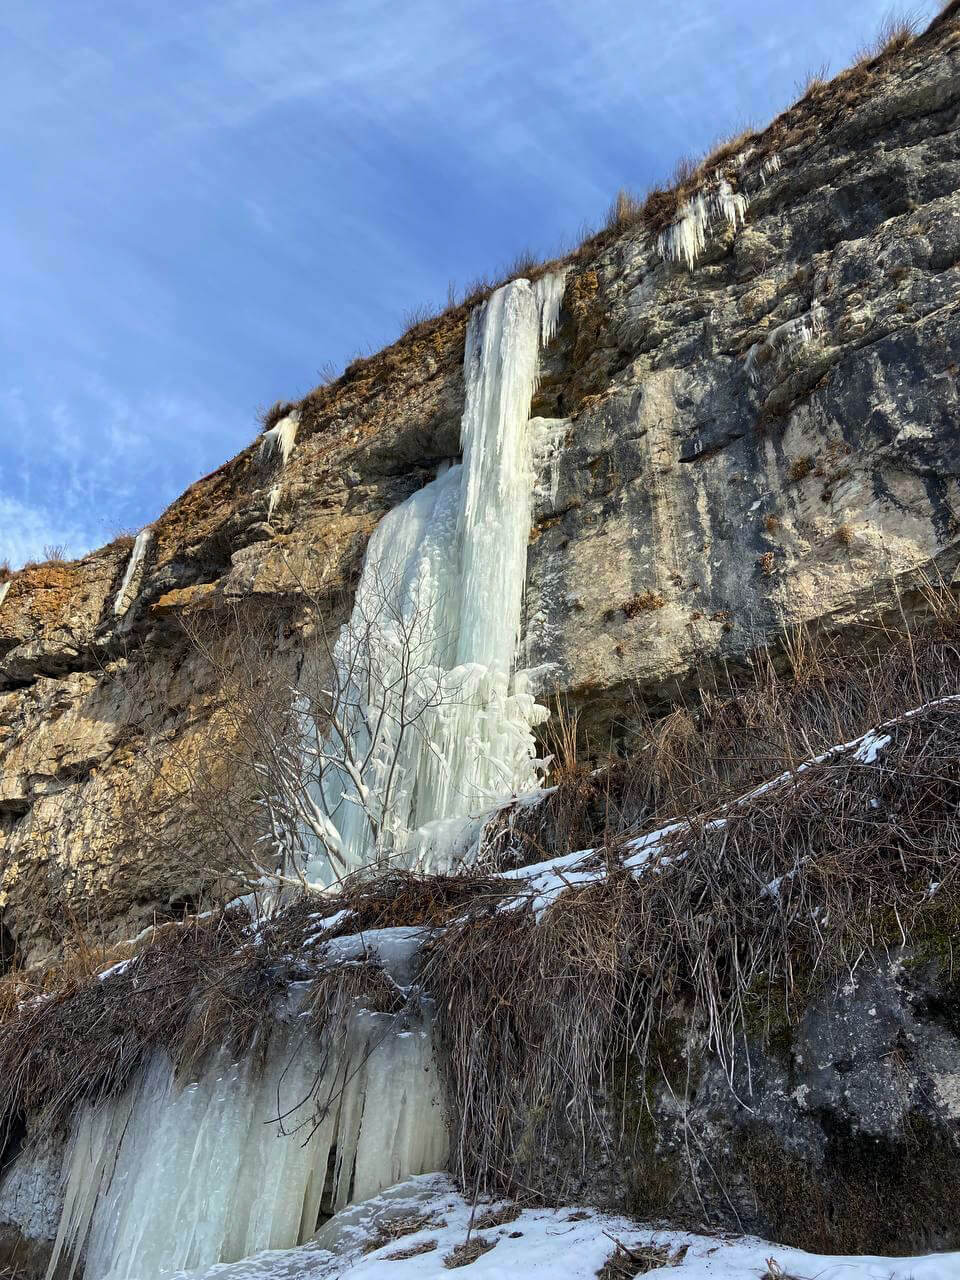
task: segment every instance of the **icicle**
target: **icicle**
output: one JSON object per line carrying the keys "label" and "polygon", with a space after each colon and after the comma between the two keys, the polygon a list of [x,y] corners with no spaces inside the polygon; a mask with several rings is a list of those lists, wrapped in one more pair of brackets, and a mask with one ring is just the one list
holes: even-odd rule
{"label": "icicle", "polygon": [[[445,860],[459,856],[462,819],[475,818],[505,796],[537,788],[542,778],[532,730],[548,714],[514,678],[536,474],[534,449],[541,436],[527,425],[541,346],[556,332],[565,279],[563,272],[546,275],[533,286],[519,279],[499,289],[470,315],[464,359],[466,398],[461,427],[463,459],[386,516],[370,539],[352,618],[338,638],[335,657],[341,669],[355,674],[339,700],[353,759],[371,759],[361,780],[346,766],[328,769],[323,789],[314,797],[317,809],[331,814],[339,835],[338,854],[350,870],[386,855],[407,865],[442,866],[439,833],[452,840]],[[321,837],[305,869],[309,879],[329,883],[334,874]],[[417,728],[402,738],[397,726],[415,722]]]}
{"label": "icicle", "polygon": [[66,1156],[64,1207],[47,1280],[69,1259],[68,1277],[84,1254],[84,1280],[151,1280],[170,1272],[237,1260],[263,1249],[291,1248],[314,1233],[321,1211],[334,1212],[355,1199],[363,1199],[409,1175],[438,1170],[447,1162],[447,1139],[433,1059],[429,1023],[414,1018],[404,1032],[390,1016],[358,1009],[349,1017],[341,1053],[333,1052],[318,1082],[318,1057],[312,1038],[277,1030],[261,1075],[254,1071],[255,1052],[239,1065],[222,1049],[197,1081],[180,1088],[167,1055],[158,1052],[120,1097],[81,1107]]}
{"label": "icicle", "polygon": [[770,331],[762,341],[751,346],[745,358],[744,369],[751,382],[756,385],[760,380],[760,368],[778,352],[788,350],[792,347],[809,345],[824,328],[825,307],[816,299],[809,312],[787,321]]}
{"label": "icicle", "polygon": [[267,462],[275,453],[279,453],[281,467],[285,466],[294,448],[299,424],[299,410],[293,410],[262,435],[260,447],[260,459]]}
{"label": "icicle", "polygon": [[10,588],[11,580],[8,580],[0,584],[0,605],[2,605]]}
{"label": "icicle", "polygon": [[779,153],[774,153],[763,161],[759,169],[759,176],[761,185],[766,185],[770,178],[781,170],[782,166],[782,161]]}
{"label": "icicle", "polygon": [[716,190],[711,193],[699,192],[681,205],[675,221],[660,234],[657,243],[658,252],[663,259],[685,262],[688,268],[692,270],[705,247],[708,227],[715,218],[723,218],[735,230],[745,219],[748,206],[747,196],[734,192],[728,180],[718,173]]}
{"label": "icicle", "polygon": [[267,517],[267,521],[271,522],[280,498],[282,490],[280,485],[274,485],[268,490]]}
{"label": "icicle", "polygon": [[115,616],[119,618],[124,616],[133,601],[142,573],[143,562],[152,540],[152,530],[148,527],[139,532],[135,539],[121,584],[114,600],[113,611]]}

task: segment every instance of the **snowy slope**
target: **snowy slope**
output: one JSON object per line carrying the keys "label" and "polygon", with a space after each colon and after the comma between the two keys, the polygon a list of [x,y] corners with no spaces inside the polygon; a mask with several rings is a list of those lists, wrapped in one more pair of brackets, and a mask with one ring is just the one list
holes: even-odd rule
{"label": "snowy slope", "polygon": [[[595,1276],[619,1243],[638,1253],[654,1247],[666,1251],[675,1262],[652,1272],[678,1280],[753,1280],[781,1272],[792,1280],[960,1280],[960,1252],[906,1258],[828,1257],[776,1245],[752,1237],[708,1236],[653,1228],[591,1210],[567,1207],[558,1209],[523,1209],[500,1225],[473,1232],[492,1247],[459,1268],[468,1280],[504,1280],[508,1277],[549,1277],[553,1280],[586,1280]],[[445,1261],[466,1239],[472,1209],[444,1174],[419,1176],[337,1215],[321,1228],[316,1239],[298,1248],[261,1254],[234,1264],[220,1264],[202,1272],[179,1274],[183,1280],[294,1280],[442,1280],[452,1271]],[[421,1229],[386,1240],[400,1225],[411,1225],[426,1217]],[[477,1220],[506,1203],[478,1205]]]}

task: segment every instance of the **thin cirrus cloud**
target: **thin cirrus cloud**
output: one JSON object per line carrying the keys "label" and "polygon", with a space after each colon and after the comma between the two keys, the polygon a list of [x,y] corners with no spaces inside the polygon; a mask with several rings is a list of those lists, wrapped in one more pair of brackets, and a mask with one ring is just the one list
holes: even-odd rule
{"label": "thin cirrus cloud", "polygon": [[19,563],[60,542],[74,555],[152,519],[187,485],[241,448],[254,434],[256,406],[306,392],[324,368],[393,340],[410,308],[442,301],[449,286],[495,271],[523,249],[549,253],[598,220],[618,186],[641,188],[668,173],[679,154],[701,151],[722,134],[765,120],[796,96],[796,83],[826,62],[839,70],[884,18],[889,0],[807,0],[675,0],[670,6],[624,0],[328,0],[207,0],[166,8],[141,0],[110,7],[97,0],[50,0],[45,5],[9,6],[0,19],[0,130],[5,156],[5,197],[0,209],[0,252],[6,279],[0,302],[0,558]]}

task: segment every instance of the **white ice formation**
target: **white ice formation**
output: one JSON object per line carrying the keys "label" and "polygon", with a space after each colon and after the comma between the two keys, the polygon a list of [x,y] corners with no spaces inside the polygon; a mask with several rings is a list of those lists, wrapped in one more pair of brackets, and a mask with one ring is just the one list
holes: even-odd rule
{"label": "white ice formation", "polygon": [[135,598],[143,572],[146,556],[152,540],[152,530],[148,527],[140,531],[136,536],[121,584],[114,599],[113,610],[115,617],[122,618],[126,613]]}
{"label": "white ice formation", "polygon": [[704,250],[710,225],[723,219],[734,230],[745,221],[748,204],[747,196],[734,191],[726,177],[718,171],[713,188],[702,190],[682,203],[675,219],[658,237],[657,246],[660,256],[665,260],[685,263],[688,269],[692,269]]}
{"label": "white ice formation", "polygon": [[752,383],[757,384],[760,380],[760,368],[777,354],[811,344],[824,327],[825,307],[816,299],[808,312],[787,321],[770,331],[761,342],[753,344],[748,351],[744,363],[744,370]]}
{"label": "white ice formation", "polygon": [[[414,866],[449,866],[449,839],[462,845],[463,825],[505,797],[537,788],[542,777],[532,729],[548,715],[529,690],[525,672],[515,670],[535,483],[535,451],[543,433],[528,428],[541,346],[555,333],[564,286],[564,273],[554,273],[532,285],[521,278],[501,287],[470,316],[465,353],[466,402],[460,431],[464,458],[389,513],[371,536],[353,614],[337,641],[339,742],[326,747],[336,764],[327,767],[314,806],[330,822],[305,867],[309,880],[327,884],[338,874],[386,857]],[[336,849],[338,866],[330,863],[329,847]]]}
{"label": "white ice formation", "polygon": [[295,446],[299,423],[299,410],[292,410],[289,414],[282,418],[271,428],[262,434],[260,446],[260,457],[262,461],[269,461],[275,454],[279,454],[281,467],[286,464]]}
{"label": "white ice formation", "polygon": [[447,1137],[432,1054],[430,1024],[426,1016],[408,1015],[401,1026],[395,1017],[357,1008],[349,1015],[343,1039],[327,1057],[320,1054],[314,1036],[293,1026],[275,1031],[262,1072],[254,1050],[239,1063],[221,1049],[195,1082],[180,1085],[168,1057],[159,1051],[122,1095],[99,1104],[83,1104],[76,1115],[64,1167],[64,1208],[47,1276],[70,1275],[83,1257],[84,1280],[151,1280],[174,1272],[239,1259],[264,1249],[289,1249],[311,1236],[321,1218],[409,1176],[442,1168],[447,1158]]}

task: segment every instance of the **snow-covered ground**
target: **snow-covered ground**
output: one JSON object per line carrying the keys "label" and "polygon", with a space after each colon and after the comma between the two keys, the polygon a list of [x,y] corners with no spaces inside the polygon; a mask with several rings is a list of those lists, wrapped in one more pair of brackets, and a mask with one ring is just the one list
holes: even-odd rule
{"label": "snow-covered ground", "polygon": [[[439,1280],[450,1275],[450,1262],[472,1280],[542,1277],[552,1280],[587,1280],[594,1277],[620,1243],[631,1251],[666,1250],[671,1262],[654,1270],[676,1280],[753,1280],[781,1274],[791,1280],[960,1280],[960,1253],[933,1254],[920,1257],[828,1257],[772,1244],[752,1237],[710,1236],[645,1227],[625,1218],[574,1207],[518,1210],[517,1216],[497,1213],[507,1202],[478,1204],[475,1216],[508,1219],[472,1232],[489,1246],[471,1261],[459,1264],[455,1253],[466,1241],[472,1209],[445,1174],[429,1174],[411,1179],[363,1203],[349,1207],[324,1224],[315,1239],[295,1249],[263,1253],[237,1263],[217,1265],[201,1272],[179,1274],[185,1280],[310,1280]],[[398,1229],[417,1225],[419,1229],[396,1235]]]}

